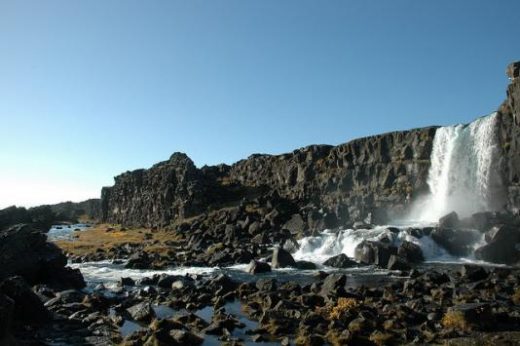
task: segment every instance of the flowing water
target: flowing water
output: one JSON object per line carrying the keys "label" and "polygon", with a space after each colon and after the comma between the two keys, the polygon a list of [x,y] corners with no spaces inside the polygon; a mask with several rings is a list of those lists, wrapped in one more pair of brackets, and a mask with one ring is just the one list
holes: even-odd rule
{"label": "flowing water", "polygon": [[430,194],[416,203],[412,209],[410,219],[429,222],[437,220],[448,213],[455,211],[462,217],[466,217],[476,212],[499,210],[504,204],[504,195],[500,172],[500,150],[497,138],[497,117],[495,113],[482,117],[467,125],[457,125],[438,128],[434,138],[431,156],[431,164],[428,176],[428,182]]}
{"label": "flowing water", "polygon": [[[406,222],[395,225],[379,226],[372,229],[347,229],[334,232],[327,230],[316,236],[307,237],[299,240],[299,249],[293,255],[296,260],[310,261],[317,265],[317,270],[276,269],[271,272],[255,276],[246,272],[246,265],[237,265],[226,268],[198,267],[182,267],[159,271],[124,269],[124,263],[104,261],[70,265],[81,270],[90,288],[102,282],[109,289],[116,286],[121,277],[129,277],[137,279],[163,273],[173,275],[195,274],[209,276],[223,272],[240,281],[251,281],[261,277],[273,277],[280,281],[293,280],[302,283],[309,283],[316,279],[315,273],[319,270],[344,273],[348,276],[347,285],[355,286],[364,285],[379,285],[387,281],[393,280],[401,274],[368,266],[345,269],[330,268],[322,265],[328,258],[342,253],[353,258],[356,246],[365,240],[380,240],[384,238],[397,247],[404,241],[409,241],[418,245],[422,250],[425,260],[423,267],[468,263],[487,264],[475,260],[472,255],[465,258],[452,256],[426,233],[422,235],[421,228],[433,226],[440,217],[454,210],[462,217],[468,216],[475,212],[500,209],[503,195],[498,163],[500,159],[496,135],[496,113],[479,119],[468,125],[459,125],[438,128],[434,138],[428,181],[430,194],[415,203]],[[71,239],[72,228],[60,228],[49,231],[49,239]],[[475,230],[476,235],[473,247],[476,249],[484,244],[484,236]],[[129,321],[123,328],[122,333],[129,333],[140,326]],[[244,320],[245,325],[253,327],[256,322]],[[167,315],[174,312],[160,310]],[[217,340],[208,340],[208,345]]]}

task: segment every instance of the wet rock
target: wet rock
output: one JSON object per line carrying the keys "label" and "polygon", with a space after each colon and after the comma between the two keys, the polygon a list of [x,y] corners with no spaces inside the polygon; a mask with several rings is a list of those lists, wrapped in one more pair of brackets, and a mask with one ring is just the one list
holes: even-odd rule
{"label": "wet rock", "polygon": [[403,241],[399,247],[398,248],[397,255],[404,258],[408,261],[414,263],[418,263],[424,261],[424,258],[422,250],[419,245],[416,244],[408,241]]}
{"label": "wet rock", "polygon": [[355,250],[355,259],[360,262],[366,264],[374,264],[383,268],[386,268],[391,255],[397,254],[397,248],[394,246],[388,243],[373,241],[364,241],[358,245]]}
{"label": "wet rock", "polygon": [[431,234],[432,239],[438,244],[443,247],[451,254],[455,256],[465,256],[470,254],[472,250],[472,246],[475,241],[477,241],[480,236],[476,233],[470,230],[458,230],[446,228],[436,228]]}
{"label": "wet rock", "polygon": [[457,213],[456,212],[452,212],[440,218],[438,222],[438,227],[441,228],[457,228],[459,225],[459,218]]}
{"label": "wet rock", "polygon": [[222,293],[226,293],[234,290],[238,287],[238,283],[236,282],[227,275],[225,274],[220,274],[215,277],[211,279],[208,283],[209,288],[214,291],[220,290]]}
{"label": "wet rock", "polygon": [[272,263],[272,268],[276,268],[295,267],[295,261],[291,254],[287,251],[281,248],[277,247],[275,247],[273,251],[272,260],[271,265]]}
{"label": "wet rock", "polygon": [[137,304],[127,309],[126,310],[134,320],[139,321],[149,322],[155,317],[155,313],[150,303],[146,302],[142,302],[142,303]]}
{"label": "wet rock", "polygon": [[141,251],[138,252],[130,256],[127,263],[126,262],[125,268],[138,269],[146,269],[150,268],[152,261],[152,260],[148,254],[148,253]]}
{"label": "wet rock", "polygon": [[252,260],[248,266],[246,271],[251,274],[257,274],[269,272],[271,271],[271,266],[267,263],[259,261],[253,260]]}
{"label": "wet rock", "polygon": [[201,337],[188,331],[178,329],[174,329],[169,332],[171,337],[174,341],[180,345],[200,345],[203,343],[204,339]]}
{"label": "wet rock", "polygon": [[350,268],[354,266],[358,266],[358,263],[351,259],[349,257],[342,253],[342,254],[337,255],[330,258],[326,260],[323,264],[327,266],[338,268]]}
{"label": "wet rock", "polygon": [[387,269],[390,270],[395,270],[406,271],[411,269],[411,267],[406,259],[402,257],[395,255],[391,255],[389,260],[388,262]]}
{"label": "wet rock", "polygon": [[299,249],[299,245],[297,241],[295,239],[291,238],[287,239],[286,239],[283,244],[283,249],[288,252],[290,253],[294,253],[295,252]]}
{"label": "wet rock", "polygon": [[296,261],[295,267],[298,269],[303,270],[313,270],[317,269],[317,267],[315,263],[307,261]]}
{"label": "wet rock", "polygon": [[495,263],[510,264],[514,264],[520,261],[520,229],[512,226],[498,226],[492,228],[485,236],[486,240],[488,244],[481,247],[475,251],[475,258]]}
{"label": "wet rock", "polygon": [[162,273],[157,281],[157,286],[163,288],[171,288],[173,283],[179,279],[179,277],[178,276],[163,274]]}
{"label": "wet rock", "polygon": [[135,281],[131,278],[127,277],[121,277],[119,281],[119,286],[133,286],[135,285]]}
{"label": "wet rock", "polygon": [[277,290],[277,281],[274,279],[261,279],[257,280],[255,285],[258,290],[260,291],[267,292],[271,292]]}

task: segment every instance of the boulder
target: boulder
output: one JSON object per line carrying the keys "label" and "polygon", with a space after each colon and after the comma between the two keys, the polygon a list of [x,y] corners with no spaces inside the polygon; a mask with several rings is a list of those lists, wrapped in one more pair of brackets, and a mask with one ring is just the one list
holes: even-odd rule
{"label": "boulder", "polygon": [[248,273],[253,274],[257,274],[261,273],[270,272],[271,271],[271,267],[268,263],[254,260],[252,260],[249,264],[246,270]]}
{"label": "boulder", "polygon": [[388,270],[395,270],[406,271],[411,269],[411,267],[408,262],[407,259],[396,255],[391,255],[388,262],[387,267]]}
{"label": "boulder", "polygon": [[128,314],[129,313],[133,320],[138,321],[149,322],[155,317],[155,313],[150,303],[146,302],[142,302],[142,303],[137,304],[127,309]]}
{"label": "boulder", "polygon": [[287,251],[281,248],[277,247],[275,247],[273,251],[272,259],[271,264],[272,264],[272,268],[276,268],[295,267],[295,261],[291,254]]}
{"label": "boulder", "polygon": [[330,258],[326,260],[323,264],[327,266],[338,268],[350,268],[354,266],[358,266],[358,263],[351,259],[349,257],[342,253],[342,254],[337,255]]}
{"label": "boulder", "polygon": [[290,231],[290,233],[294,235],[299,234],[303,234],[305,230],[306,231],[307,227],[307,223],[304,221],[303,217],[299,214],[293,214],[289,220],[284,224],[283,228],[284,228]]}
{"label": "boulder", "polygon": [[325,279],[321,287],[320,294],[324,296],[341,296],[345,294],[345,287],[347,279],[346,275],[342,274],[329,274]]}
{"label": "boulder", "polygon": [[462,278],[464,278],[469,281],[473,282],[474,281],[478,281],[486,279],[489,275],[488,273],[483,267],[474,265],[463,265],[461,268],[460,273]]}
{"label": "boulder", "polygon": [[4,344],[9,345],[8,341],[10,338],[10,332],[13,320],[14,309],[15,307],[15,302],[9,297],[3,294],[0,294],[0,344]]}
{"label": "boulder", "polygon": [[46,322],[50,316],[39,297],[33,292],[31,288],[23,278],[19,276],[15,276],[7,279],[0,283],[0,294],[7,296],[14,301],[15,307],[14,316],[16,322],[23,324],[38,324]]}
{"label": "boulder", "polygon": [[486,241],[489,243],[479,248],[475,251],[475,257],[478,259],[494,263],[509,264],[514,264],[520,262],[520,231],[518,228],[509,226],[497,226],[499,227],[494,227],[485,235]]}
{"label": "boulder", "polygon": [[414,243],[407,241],[403,241],[399,247],[398,248],[397,252],[398,256],[404,258],[408,261],[414,263],[416,263],[424,261],[424,258],[422,250],[420,246]]}
{"label": "boulder", "polygon": [[386,268],[391,255],[397,254],[397,248],[391,244],[382,242],[374,241],[362,241],[355,249],[355,260],[362,263],[367,264],[373,264],[383,268]]}
{"label": "boulder", "polygon": [[81,288],[86,285],[80,272],[66,267],[67,262],[67,258],[57,246],[46,241],[46,235],[35,229],[30,225],[20,224],[22,225],[16,225],[0,231],[0,280],[17,275],[21,276],[31,285],[41,283],[45,283],[55,287],[64,288]]}
{"label": "boulder", "polygon": [[475,231],[467,230],[459,230],[448,228],[436,228],[431,234],[431,238],[438,244],[446,249],[451,255],[458,256],[466,256],[470,254],[472,250],[472,246],[480,237],[479,233]]}
{"label": "boulder", "polygon": [[460,222],[459,219],[458,215],[456,212],[452,212],[440,218],[438,222],[438,227],[441,228],[456,228],[458,227]]}

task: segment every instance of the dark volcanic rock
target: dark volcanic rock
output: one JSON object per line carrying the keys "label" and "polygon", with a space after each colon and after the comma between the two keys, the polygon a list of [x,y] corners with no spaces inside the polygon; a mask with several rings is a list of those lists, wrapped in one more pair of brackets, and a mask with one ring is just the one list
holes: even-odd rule
{"label": "dark volcanic rock", "polygon": [[366,264],[374,264],[383,268],[386,268],[391,255],[397,255],[397,248],[391,244],[379,241],[364,241],[358,245],[355,250],[355,259],[360,262]]}
{"label": "dark volcanic rock", "polygon": [[513,264],[520,261],[520,228],[509,226],[498,226],[492,228],[485,236],[486,240],[488,244],[481,247],[475,251],[476,258],[490,262],[508,264]]}
{"label": "dark volcanic rock", "polygon": [[455,256],[465,256],[471,253],[472,249],[472,244],[479,239],[479,235],[474,232],[470,230],[464,230],[444,228],[436,228],[431,234],[432,239],[441,246],[445,248],[449,253]]}
{"label": "dark volcanic rock", "polygon": [[127,309],[127,311],[134,320],[139,321],[144,321],[149,322],[155,317],[155,313],[150,303],[144,302],[135,305]]}
{"label": "dark volcanic rock", "polygon": [[358,266],[358,263],[353,260],[349,258],[344,254],[340,254],[336,256],[334,256],[326,260],[323,264],[327,266],[339,268],[349,268],[354,266]]}
{"label": "dark volcanic rock", "polygon": [[269,272],[271,271],[271,266],[267,263],[259,261],[253,260],[252,260],[248,266],[246,271],[249,273],[254,274]]}
{"label": "dark volcanic rock", "polygon": [[46,242],[46,236],[29,225],[16,225],[2,231],[0,231],[0,280],[15,275],[21,275],[29,284],[46,283],[65,288],[69,287],[80,288],[86,286],[79,271],[66,268],[67,260],[65,256],[59,248],[53,244]]}
{"label": "dark volcanic rock", "polygon": [[416,244],[408,241],[403,241],[399,247],[398,248],[397,254],[401,257],[405,258],[408,262],[416,263],[424,261],[424,257],[422,251],[422,250],[419,245]]}
{"label": "dark volcanic rock", "polygon": [[391,255],[388,262],[387,267],[387,269],[392,270],[398,270],[403,271],[410,270],[411,268],[408,262],[405,258],[395,255]]}
{"label": "dark volcanic rock", "polygon": [[[254,196],[268,196],[270,192],[277,191],[279,197],[299,207],[294,209],[270,210],[266,215],[266,220],[273,226],[286,229],[295,234],[313,230],[317,231],[347,224],[352,220],[361,220],[370,214],[377,215],[383,210],[403,212],[409,197],[428,190],[426,181],[429,165],[429,158],[436,127],[390,133],[359,139],[338,146],[314,145],[281,155],[253,155],[230,166],[222,165],[198,169],[185,154],[175,152],[169,160],[155,165],[149,169],[127,172],[116,177],[114,186],[102,189],[102,212],[104,221],[131,225],[160,226],[169,224],[173,221],[221,208],[232,201],[237,202],[250,199]],[[307,208],[310,202],[320,206]]]}
{"label": "dark volcanic rock", "polygon": [[452,212],[440,218],[438,223],[438,227],[441,228],[457,228],[459,225],[459,218],[457,213],[456,212]]}
{"label": "dark volcanic rock", "polygon": [[33,292],[31,288],[22,277],[16,276],[5,280],[0,283],[0,294],[4,294],[13,300],[15,304],[15,320],[19,321],[22,323],[30,323],[30,324],[46,322],[49,317],[48,313],[39,297]]}
{"label": "dark volcanic rock", "polygon": [[11,337],[10,332],[13,321],[13,318],[15,303],[12,299],[7,296],[3,294],[0,294],[0,344],[7,345],[11,344]]}
{"label": "dark volcanic rock", "polygon": [[291,254],[287,251],[281,248],[277,247],[275,247],[273,251],[272,260],[271,265],[272,263],[272,268],[276,268],[295,267],[296,263],[294,259]]}
{"label": "dark volcanic rock", "polygon": [[346,275],[340,274],[329,274],[325,279],[321,288],[320,294],[326,296],[342,296],[345,292],[345,287],[347,279]]}

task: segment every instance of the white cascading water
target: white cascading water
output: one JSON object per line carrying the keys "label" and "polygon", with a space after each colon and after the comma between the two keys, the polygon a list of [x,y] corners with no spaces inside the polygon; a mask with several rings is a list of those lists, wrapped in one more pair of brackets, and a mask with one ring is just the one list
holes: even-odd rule
{"label": "white cascading water", "polygon": [[496,132],[496,112],[488,116],[480,118],[468,125],[459,125],[444,127],[437,129],[433,143],[428,181],[430,193],[426,198],[417,202],[413,207],[410,219],[429,222],[435,222],[441,217],[453,211],[457,212],[460,217],[466,217],[476,212],[500,209],[501,205],[501,182],[498,165],[499,150]]}
{"label": "white cascading water", "polygon": [[[415,202],[405,225],[401,224],[397,226],[401,230],[396,234],[388,230],[388,226],[380,226],[370,230],[345,230],[335,233],[326,231],[315,237],[308,237],[300,240],[300,249],[293,255],[297,259],[323,263],[328,258],[343,253],[353,258],[356,246],[364,240],[376,240],[386,237],[392,239],[393,244],[397,246],[404,240],[410,241],[420,246],[426,261],[457,261],[461,260],[450,255],[429,236],[414,237],[408,228],[430,226],[437,222],[439,218],[453,211],[457,212],[460,217],[466,217],[476,212],[501,209],[503,195],[498,163],[500,157],[496,131],[496,112],[488,116],[482,117],[468,125],[457,125],[438,128],[434,137],[428,181],[431,193],[424,198]],[[475,231],[480,238],[474,245],[475,249],[483,244],[483,235]]]}

